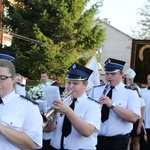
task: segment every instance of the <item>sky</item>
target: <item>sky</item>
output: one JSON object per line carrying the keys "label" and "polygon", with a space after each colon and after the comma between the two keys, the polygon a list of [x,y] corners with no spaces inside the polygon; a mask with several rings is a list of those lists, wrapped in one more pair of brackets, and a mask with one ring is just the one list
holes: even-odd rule
{"label": "sky", "polygon": [[[135,27],[138,20],[140,16],[137,14],[139,11],[138,9],[142,7],[146,2],[146,0],[104,0],[103,5],[103,6],[100,10],[99,19],[108,18],[108,21],[110,21],[110,25],[118,29],[126,34],[131,35],[131,27],[133,28]],[[99,0],[91,0],[91,4],[95,3],[95,2]]]}

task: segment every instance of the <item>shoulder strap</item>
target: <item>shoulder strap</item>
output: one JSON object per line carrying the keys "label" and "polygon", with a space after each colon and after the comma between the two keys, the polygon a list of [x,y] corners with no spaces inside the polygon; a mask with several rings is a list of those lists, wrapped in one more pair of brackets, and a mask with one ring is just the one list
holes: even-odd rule
{"label": "shoulder strap", "polygon": [[21,97],[37,105],[38,105],[38,103],[30,99],[29,98],[22,95],[19,96]]}

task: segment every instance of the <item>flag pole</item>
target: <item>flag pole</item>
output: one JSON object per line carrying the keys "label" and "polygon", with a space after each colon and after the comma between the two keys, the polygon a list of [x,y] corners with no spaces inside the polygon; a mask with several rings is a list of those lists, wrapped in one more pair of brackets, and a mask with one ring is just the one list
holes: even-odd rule
{"label": "flag pole", "polygon": [[91,62],[98,52],[97,50],[86,64],[85,67],[87,67]]}

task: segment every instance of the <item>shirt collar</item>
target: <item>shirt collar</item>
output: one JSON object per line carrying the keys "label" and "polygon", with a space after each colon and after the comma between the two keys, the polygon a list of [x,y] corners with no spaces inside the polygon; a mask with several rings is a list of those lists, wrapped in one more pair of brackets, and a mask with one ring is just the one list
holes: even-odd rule
{"label": "shirt collar", "polygon": [[117,85],[115,87],[116,91],[117,90],[121,88],[122,87],[124,87],[124,85],[122,81]]}
{"label": "shirt collar", "polygon": [[14,96],[15,93],[16,95],[15,91],[13,91],[7,95],[3,97],[2,98],[4,104],[6,104],[10,102],[10,100],[11,102]]}
{"label": "shirt collar", "polygon": [[51,85],[51,83],[49,81],[45,83],[42,83],[42,85],[49,86],[47,85]]}
{"label": "shirt collar", "polygon": [[86,92],[79,97],[77,99],[78,102],[82,101],[82,100],[87,98],[87,96]]}

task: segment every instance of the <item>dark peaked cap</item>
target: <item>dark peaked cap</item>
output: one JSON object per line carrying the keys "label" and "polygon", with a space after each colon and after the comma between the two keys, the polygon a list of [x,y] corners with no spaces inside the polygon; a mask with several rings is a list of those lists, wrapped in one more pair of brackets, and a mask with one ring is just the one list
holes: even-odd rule
{"label": "dark peaked cap", "polygon": [[11,61],[13,64],[15,59],[15,54],[12,52],[1,50],[0,51],[0,59],[5,59]]}
{"label": "dark peaked cap", "polygon": [[75,63],[71,65],[68,70],[69,70],[66,78],[68,80],[88,80],[89,77],[93,71],[94,70],[92,70],[88,68],[83,66],[76,63]]}
{"label": "dark peaked cap", "polygon": [[125,62],[123,61],[111,58],[110,58],[108,59],[107,59],[105,63],[104,70],[106,73],[111,73],[119,71],[119,70],[123,70],[123,69]]}

